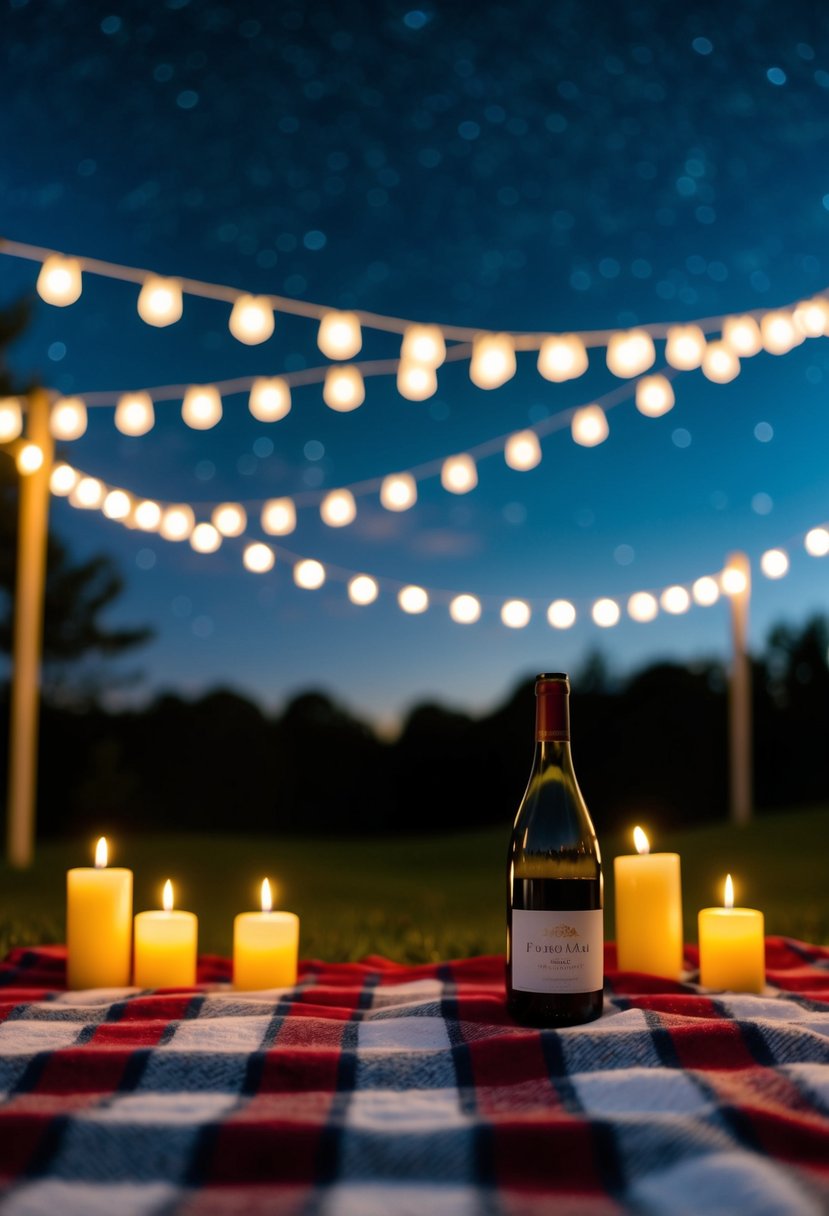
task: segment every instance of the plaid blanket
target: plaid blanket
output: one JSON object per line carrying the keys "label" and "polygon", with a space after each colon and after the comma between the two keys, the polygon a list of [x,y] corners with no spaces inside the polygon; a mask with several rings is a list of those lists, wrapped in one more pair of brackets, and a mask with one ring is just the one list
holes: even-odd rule
{"label": "plaid blanket", "polygon": [[203,958],[197,990],[65,992],[62,949],[15,950],[0,968],[0,1209],[5,1216],[257,1216],[541,1216],[550,1212],[610,1216],[628,1212],[726,1216],[819,1216],[829,1210],[829,949],[772,937],[768,942],[769,987],[762,996],[705,994],[694,985],[617,972],[613,947],[608,947],[608,997],[604,1017],[590,1025],[553,1032],[517,1027],[504,1010],[503,959],[487,957],[427,966],[401,966],[376,957],[354,965],[305,962],[295,989],[248,995],[231,990],[226,960]]}

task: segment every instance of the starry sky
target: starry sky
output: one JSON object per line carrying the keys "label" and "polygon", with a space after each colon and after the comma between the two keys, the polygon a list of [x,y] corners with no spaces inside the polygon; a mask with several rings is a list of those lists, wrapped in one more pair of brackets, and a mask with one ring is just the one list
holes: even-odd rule
{"label": "starry sky", "polygon": [[[424,4],[183,0],[149,4],[2,0],[0,96],[6,116],[0,172],[5,237],[170,274],[408,318],[492,329],[565,331],[676,321],[788,304],[829,285],[829,12],[810,2],[665,5],[657,1],[492,4]],[[294,587],[286,560],[264,577],[244,571],[238,541],[207,557],[55,501],[52,522],[76,553],[110,552],[128,580],[112,622],[153,625],[156,639],[130,662],[144,673],[131,697],[231,685],[274,708],[299,689],[324,688],[353,711],[389,727],[423,698],[483,713],[535,670],[575,669],[598,646],[619,675],[650,659],[726,656],[729,632],[727,605],[600,631],[589,620],[589,603],[718,572],[728,552],[791,545],[792,573],[777,583],[755,574],[750,638],[758,647],[774,621],[800,622],[827,606],[829,567],[802,552],[802,534],[827,518],[827,340],[813,339],[781,357],[758,354],[729,386],[712,385],[696,370],[676,377],[676,408],[660,419],[643,418],[628,400],[611,411],[609,441],[592,451],[574,446],[565,429],[544,439],[541,465],[518,474],[498,454],[480,462],[478,488],[460,498],[425,480],[413,511],[392,515],[367,495],[348,529],[326,529],[313,508],[302,509],[289,550],[353,571],[485,598],[482,621],[459,627],[439,602],[418,618],[404,615],[388,593],[365,609],[349,604],[341,581],[309,593]],[[120,436],[107,409],[91,410],[88,434],[64,450],[71,462],[112,484],[161,499],[204,504],[320,492],[450,455],[595,399],[618,385],[596,350],[586,377],[562,386],[541,379],[532,355],[519,355],[517,377],[493,393],[471,386],[464,363],[441,369],[437,395],[422,404],[401,399],[392,378],[369,380],[365,405],[350,415],[329,411],[317,385],[296,390],[291,415],[271,426],[250,417],[244,394],[225,398],[223,422],[207,433],[188,430],[174,401],[157,406],[157,427],[142,439]],[[13,367],[67,395],[299,370],[320,364],[314,323],[280,315],[269,342],[246,348],[227,333],[228,305],[185,297],[184,319],[167,329],[148,328],[135,315],[136,287],[86,275],[82,299],[65,310],[38,303],[30,330],[13,350]],[[36,264],[0,258],[0,301],[33,294]],[[566,634],[549,628],[543,606],[558,595],[574,600],[581,618]],[[496,606],[514,596],[537,606],[526,630],[505,629]],[[395,357],[394,336],[365,331],[364,357]]]}

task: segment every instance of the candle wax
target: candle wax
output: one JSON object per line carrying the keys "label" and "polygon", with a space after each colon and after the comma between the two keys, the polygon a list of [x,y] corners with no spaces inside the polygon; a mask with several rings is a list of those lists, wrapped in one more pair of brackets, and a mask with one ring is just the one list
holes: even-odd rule
{"label": "candle wax", "polygon": [[71,989],[129,986],[130,982],[132,933],[132,871],[124,868],[95,867],[71,868],[67,874],[67,985]]}
{"label": "candle wax", "polygon": [[643,972],[677,979],[681,975],[683,963],[683,928],[681,894],[680,858],[677,853],[650,853],[618,856],[614,861],[617,956],[619,970]]}
{"label": "candle wax", "polygon": [[700,910],[698,917],[700,960],[700,984],[707,988],[756,993],[762,992],[765,984],[764,914],[756,909],[715,907]]}
{"label": "candle wax", "polygon": [[234,985],[237,989],[252,990],[292,986],[296,983],[298,950],[299,918],[292,912],[250,912],[237,915],[234,921]]}
{"label": "candle wax", "polygon": [[142,988],[191,987],[196,983],[197,932],[198,918],[192,913],[180,910],[162,911],[145,911],[136,915],[134,925],[134,984]]}

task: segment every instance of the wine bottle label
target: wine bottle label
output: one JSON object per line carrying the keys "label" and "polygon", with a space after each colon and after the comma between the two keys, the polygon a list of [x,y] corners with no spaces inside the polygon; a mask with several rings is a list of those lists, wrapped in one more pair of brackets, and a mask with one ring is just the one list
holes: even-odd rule
{"label": "wine bottle label", "polygon": [[556,994],[594,992],[603,987],[603,910],[557,911],[512,909],[512,987],[527,992]]}

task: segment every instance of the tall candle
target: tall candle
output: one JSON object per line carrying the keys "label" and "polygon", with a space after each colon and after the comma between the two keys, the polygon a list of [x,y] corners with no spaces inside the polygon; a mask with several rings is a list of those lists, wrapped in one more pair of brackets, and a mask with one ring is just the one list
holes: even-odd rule
{"label": "tall candle", "polygon": [[167,879],[163,893],[163,910],[148,911],[137,914],[134,921],[134,984],[143,988],[193,986],[196,981],[197,939],[197,918],[193,913],[174,909],[172,883]]}
{"label": "tall candle", "polygon": [[649,840],[641,828],[636,827],[633,835],[638,854],[617,856],[614,860],[617,958],[619,970],[644,972],[672,978],[680,978],[683,964],[683,930],[681,892],[680,858],[677,853],[649,853]]}
{"label": "tall candle", "polygon": [[757,993],[762,992],[765,982],[764,916],[761,911],[733,906],[733,884],[730,873],[726,878],[724,906],[699,910],[698,919],[700,962],[700,984],[707,988]]}
{"label": "tall candle", "polygon": [[269,880],[265,879],[262,884],[261,898],[262,912],[239,913],[234,920],[233,981],[236,989],[253,990],[291,986],[296,983],[297,973],[299,918],[293,913],[282,911],[272,911],[272,900]]}
{"label": "tall candle", "polygon": [[95,867],[81,867],[70,869],[67,874],[67,984],[70,989],[126,986],[130,984],[133,874],[129,869],[107,867],[108,855],[106,838],[100,837],[96,848]]}

